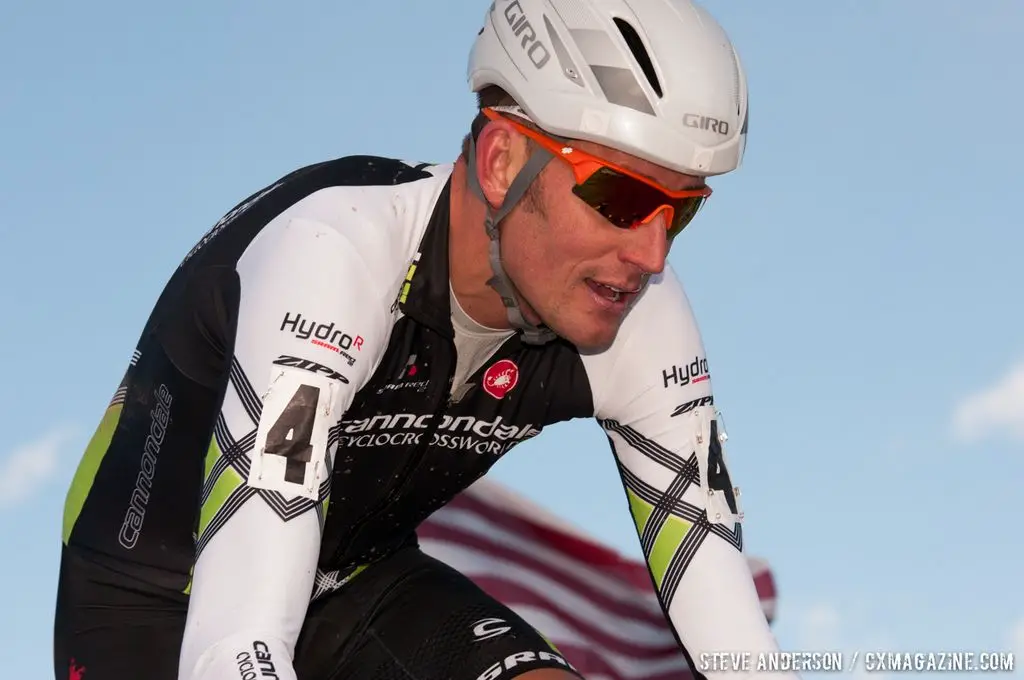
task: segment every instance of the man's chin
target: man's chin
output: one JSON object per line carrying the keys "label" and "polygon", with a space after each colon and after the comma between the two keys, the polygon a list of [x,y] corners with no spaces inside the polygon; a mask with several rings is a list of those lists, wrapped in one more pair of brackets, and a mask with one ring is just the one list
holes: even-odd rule
{"label": "man's chin", "polygon": [[582,352],[590,354],[599,353],[609,348],[616,338],[622,323],[599,323],[585,315],[579,323],[566,322],[562,319],[554,319],[550,322],[543,318],[530,306],[520,304],[524,319],[536,326],[545,325],[561,338],[574,346]]}
{"label": "man's chin", "polygon": [[605,351],[613,344],[621,327],[617,324],[612,326],[605,325],[586,327],[579,325],[572,327],[558,327],[553,329],[558,335],[584,353],[593,354]]}

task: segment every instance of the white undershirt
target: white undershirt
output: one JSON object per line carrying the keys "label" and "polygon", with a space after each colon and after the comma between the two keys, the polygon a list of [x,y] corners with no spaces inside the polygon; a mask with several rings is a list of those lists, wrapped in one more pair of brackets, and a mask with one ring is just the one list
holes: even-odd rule
{"label": "white undershirt", "polygon": [[452,386],[452,397],[463,386],[467,378],[482,366],[506,340],[515,333],[511,329],[495,329],[484,326],[472,319],[463,309],[459,303],[450,282],[449,284],[454,338],[457,351],[457,364]]}

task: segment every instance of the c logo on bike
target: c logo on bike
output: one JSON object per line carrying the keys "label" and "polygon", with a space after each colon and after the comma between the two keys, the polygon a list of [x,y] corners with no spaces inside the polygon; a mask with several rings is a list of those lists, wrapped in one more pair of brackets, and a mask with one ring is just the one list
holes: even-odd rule
{"label": "c logo on bike", "polygon": [[493,638],[510,631],[512,627],[505,625],[495,625],[498,624],[506,624],[504,620],[497,618],[486,618],[478,621],[474,624],[473,631],[474,637],[479,641]]}
{"label": "c logo on bike", "polygon": [[508,359],[502,359],[493,364],[485,371],[482,382],[482,386],[487,393],[496,399],[501,399],[518,384],[519,370],[516,364]]}

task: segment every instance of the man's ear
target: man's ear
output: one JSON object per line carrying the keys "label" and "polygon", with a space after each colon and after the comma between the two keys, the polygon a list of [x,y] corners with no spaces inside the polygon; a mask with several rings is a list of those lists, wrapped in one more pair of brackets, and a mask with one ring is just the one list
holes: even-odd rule
{"label": "man's ear", "polygon": [[525,152],[526,148],[525,141],[510,124],[500,121],[491,121],[481,130],[476,143],[476,161],[479,183],[484,195],[491,206],[496,208],[502,204],[510,186],[526,160]]}

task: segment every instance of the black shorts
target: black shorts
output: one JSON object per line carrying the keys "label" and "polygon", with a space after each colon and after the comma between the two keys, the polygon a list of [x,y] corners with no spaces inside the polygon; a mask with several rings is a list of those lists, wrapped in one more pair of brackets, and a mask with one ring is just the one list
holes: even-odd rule
{"label": "black shorts", "polygon": [[[553,667],[576,673],[544,637],[514,612],[486,594],[467,577],[415,547],[406,547],[366,569],[341,589],[312,603],[295,649],[295,669],[300,680],[505,680],[530,670]],[[86,558],[76,549],[63,548],[55,623],[55,670],[57,679],[110,680],[177,680],[178,657],[188,603],[187,596],[154,589]]]}

